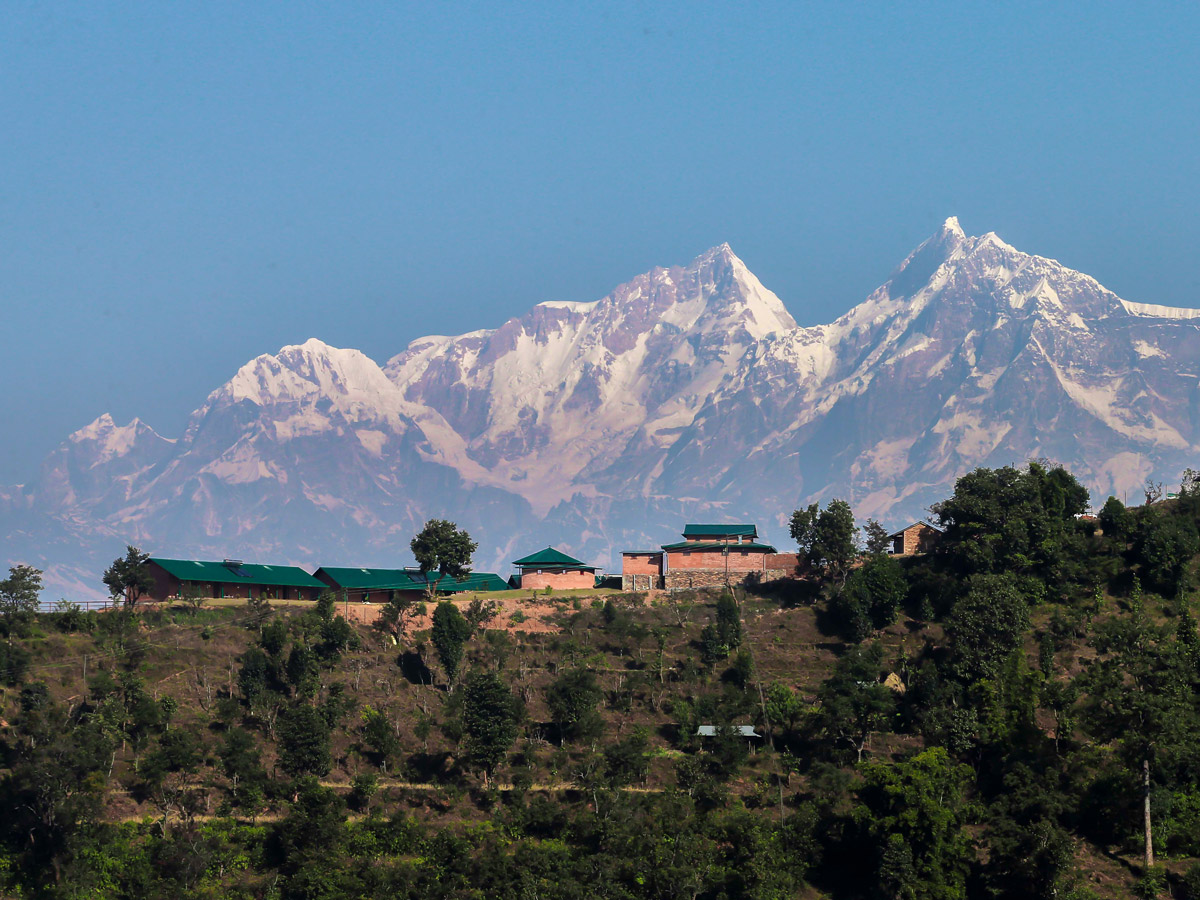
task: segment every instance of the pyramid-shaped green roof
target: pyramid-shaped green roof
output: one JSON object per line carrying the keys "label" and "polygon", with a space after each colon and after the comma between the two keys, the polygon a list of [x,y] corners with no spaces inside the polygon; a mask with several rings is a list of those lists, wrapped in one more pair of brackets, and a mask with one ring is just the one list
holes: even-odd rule
{"label": "pyramid-shaped green roof", "polygon": [[522,569],[563,569],[568,568],[594,571],[595,567],[589,566],[582,561],[561,552],[551,547],[547,547],[543,550],[520,559],[514,561],[513,565]]}

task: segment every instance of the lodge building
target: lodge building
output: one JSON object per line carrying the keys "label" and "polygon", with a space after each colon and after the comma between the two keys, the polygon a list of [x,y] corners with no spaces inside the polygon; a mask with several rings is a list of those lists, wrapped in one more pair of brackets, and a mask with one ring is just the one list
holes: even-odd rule
{"label": "lodge building", "polygon": [[326,586],[299,567],[249,564],[237,559],[226,559],[219,562],[151,557],[148,564],[154,586],[145,599],[160,602],[183,597],[190,593],[207,598],[262,598],[282,600],[315,600]]}
{"label": "lodge building", "polygon": [[756,524],[686,524],[682,533],[683,541],[663,545],[657,550],[631,550],[622,553],[622,584],[624,591],[686,588],[743,583],[751,578],[763,581],[795,575],[798,563],[797,554],[779,554],[774,546],[759,541]]}

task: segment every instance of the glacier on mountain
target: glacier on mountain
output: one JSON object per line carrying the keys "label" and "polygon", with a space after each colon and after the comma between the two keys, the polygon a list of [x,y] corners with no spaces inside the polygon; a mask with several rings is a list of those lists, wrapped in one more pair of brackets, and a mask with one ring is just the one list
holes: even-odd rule
{"label": "glacier on mountain", "polygon": [[552,544],[600,566],[614,566],[621,548],[660,541],[686,519],[750,519],[783,546],[787,514],[801,503],[844,496],[860,514],[900,525],[952,490],[954,478],[970,468],[1047,456],[1069,465],[1102,501],[1107,494],[1135,491],[1148,475],[1170,482],[1196,455],[1200,312],[1124,301],[1091,278],[1050,259],[1020,252],[992,234],[971,238],[952,217],[861,303],[830,324],[802,327],[725,243],[682,266],[652,269],[595,301],[545,301],[494,329],[418,338],[382,366],[356,350],[332,347],[316,339],[250,360],[193,413],[181,438],[168,441],[138,420],[118,427],[107,414],[72,435],[47,459],[37,480],[0,492],[0,520],[7,556],[47,567],[62,590],[78,591],[127,540],[166,556],[248,558],[298,564],[394,565],[407,558],[407,539],[430,516],[454,518],[480,539],[477,567],[500,570],[530,547]]}

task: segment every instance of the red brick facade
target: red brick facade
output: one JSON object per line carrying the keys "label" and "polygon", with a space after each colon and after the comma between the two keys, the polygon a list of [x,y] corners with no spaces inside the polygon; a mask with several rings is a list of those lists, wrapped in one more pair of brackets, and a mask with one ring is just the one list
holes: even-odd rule
{"label": "red brick facade", "polygon": [[622,587],[628,591],[718,586],[743,583],[752,576],[764,582],[797,575],[798,558],[796,554],[767,553],[763,551],[737,550],[737,543],[731,543],[728,555],[718,550],[694,550],[676,549],[660,552],[626,552],[622,554]]}
{"label": "red brick facade", "polygon": [[659,551],[638,552],[634,551],[622,552],[622,589],[628,591],[647,591],[661,588],[663,573],[663,553]]}
{"label": "red brick facade", "polygon": [[766,552],[760,551],[751,551],[739,550],[736,544],[729,544],[727,553],[717,550],[666,550],[666,572],[698,569],[736,572],[765,571]]}
{"label": "red brick facade", "polygon": [[521,590],[532,589],[537,590],[549,587],[554,590],[592,589],[595,585],[595,575],[593,571],[577,569],[551,570],[536,570],[531,569],[522,571],[521,578]]}

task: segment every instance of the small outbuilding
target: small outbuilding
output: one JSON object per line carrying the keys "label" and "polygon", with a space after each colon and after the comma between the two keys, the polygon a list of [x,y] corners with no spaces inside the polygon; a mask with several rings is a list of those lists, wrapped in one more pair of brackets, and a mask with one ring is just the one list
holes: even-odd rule
{"label": "small outbuilding", "polygon": [[[732,727],[740,737],[750,739],[761,738],[761,735],[756,732],[753,726],[749,725],[738,725]],[[718,733],[718,728],[714,725],[699,725],[697,730],[696,735],[700,737],[716,737]]]}
{"label": "small outbuilding", "polygon": [[548,547],[543,550],[514,561],[513,566],[518,570],[521,589],[591,589],[595,587],[595,580],[596,567],[591,566],[552,547]]}
{"label": "small outbuilding", "polygon": [[942,535],[942,531],[924,520],[920,520],[889,536],[891,543],[890,554],[894,556],[908,556],[927,553],[931,551]]}

